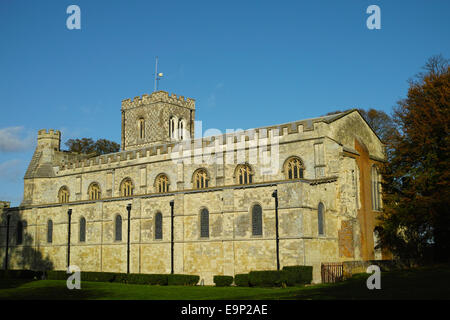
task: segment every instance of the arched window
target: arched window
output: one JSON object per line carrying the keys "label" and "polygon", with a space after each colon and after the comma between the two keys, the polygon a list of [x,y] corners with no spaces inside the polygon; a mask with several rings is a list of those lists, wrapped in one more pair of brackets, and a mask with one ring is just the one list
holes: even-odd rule
{"label": "arched window", "polygon": [[263,235],[262,234],[262,209],[260,205],[257,204],[253,206],[252,211],[252,235],[257,236]]}
{"label": "arched window", "polygon": [[92,182],[88,189],[89,200],[99,200],[101,197],[101,193],[100,188],[98,184],[94,182],[93,184]]}
{"label": "arched window", "polygon": [[65,186],[64,186],[60,188],[58,195],[59,203],[65,203],[69,202],[69,191],[67,187]]}
{"label": "arched window", "polygon": [[172,139],[176,139],[177,135],[177,121],[176,117],[171,117],[169,121],[169,137]]}
{"label": "arched window", "polygon": [[117,215],[115,219],[115,240],[118,241],[122,241],[122,217],[119,215]]}
{"label": "arched window", "polygon": [[16,236],[16,243],[17,245],[21,245],[23,241],[23,225],[22,221],[18,221],[17,223]]}
{"label": "arched window", "polygon": [[205,208],[201,210],[200,217],[200,236],[203,238],[208,238],[209,236],[209,213],[207,209]]}
{"label": "arched window", "polygon": [[79,229],[79,241],[81,242],[85,242],[86,240],[86,219],[83,217],[80,218]]}
{"label": "arched window", "polygon": [[141,117],[138,121],[138,127],[139,135],[139,139],[144,139],[145,137],[145,120],[142,118]]}
{"label": "arched window", "polygon": [[179,140],[184,140],[185,138],[185,134],[186,126],[185,121],[184,119],[180,119],[178,123],[178,136]]}
{"label": "arched window", "polygon": [[372,202],[373,210],[380,210],[381,208],[381,195],[380,186],[381,182],[380,175],[376,166],[372,166],[371,179],[372,177]]}
{"label": "arched window", "polygon": [[168,192],[169,190],[169,181],[168,177],[164,174],[159,174],[161,175],[158,175],[155,182],[156,192],[161,193]]}
{"label": "arched window", "polygon": [[120,189],[121,196],[129,196],[133,195],[133,188],[134,190],[133,184],[130,178],[126,178],[122,181]]}
{"label": "arched window", "polygon": [[162,223],[163,223],[162,219],[162,215],[159,211],[155,216],[155,239],[160,240],[164,237],[163,236],[162,231],[163,233],[162,227]]}
{"label": "arched window", "polygon": [[193,175],[193,187],[194,189],[198,189],[207,188],[208,186],[208,180],[209,180],[207,172],[205,169],[199,169],[195,171]]}
{"label": "arched window", "polygon": [[304,170],[304,166],[301,160],[297,157],[291,157],[286,161],[284,169],[286,178],[287,179],[291,180],[292,179],[298,179],[303,178]]}
{"label": "arched window", "polygon": [[253,179],[253,172],[251,167],[247,164],[241,164],[240,166],[239,164],[236,170],[237,183],[240,184],[251,184]]}
{"label": "arched window", "polygon": [[324,235],[324,206],[322,202],[320,202],[318,206],[318,234],[320,235]]}
{"label": "arched window", "polygon": [[48,243],[52,243],[53,235],[53,224],[52,220],[48,220],[47,227],[47,241]]}

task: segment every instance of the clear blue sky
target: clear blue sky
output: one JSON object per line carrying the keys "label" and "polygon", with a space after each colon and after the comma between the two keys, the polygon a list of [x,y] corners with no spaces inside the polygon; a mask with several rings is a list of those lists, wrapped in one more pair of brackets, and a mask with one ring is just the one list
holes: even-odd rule
{"label": "clear blue sky", "polygon": [[[450,0],[395,1],[357,0],[334,1],[218,1],[70,0],[40,1],[0,0],[0,200],[10,200],[14,206],[21,202],[23,190],[23,177],[34,150],[37,130],[54,128],[62,131],[62,147],[67,139],[86,137],[110,139],[120,143],[120,110],[121,100],[152,92],[155,55],[160,57],[160,71],[166,75],[160,84],[160,89],[196,99],[197,120],[203,120],[203,129],[216,128],[221,130],[258,127],[322,115],[333,110],[353,107],[382,109],[389,113],[397,101],[405,96],[408,86],[407,80],[419,71],[429,57],[440,53],[448,58],[450,54]],[[381,9],[381,30],[369,30],[366,26],[366,7],[376,3]],[[76,3],[81,9],[81,30],[66,29],[67,7]]]}

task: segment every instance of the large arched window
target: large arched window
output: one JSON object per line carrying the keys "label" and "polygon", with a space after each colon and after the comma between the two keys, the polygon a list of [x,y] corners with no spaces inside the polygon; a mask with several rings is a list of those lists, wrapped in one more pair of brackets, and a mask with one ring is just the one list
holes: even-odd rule
{"label": "large arched window", "polygon": [[203,238],[208,238],[209,236],[209,213],[207,209],[205,208],[201,210],[200,217],[200,236]]}
{"label": "large arched window", "polygon": [[53,237],[53,224],[52,220],[48,220],[47,227],[47,241],[48,243],[52,243]]}
{"label": "large arched window", "polygon": [[133,195],[133,189],[134,189],[132,181],[130,178],[125,178],[122,182],[120,188],[121,197],[122,196],[129,196]]}
{"label": "large arched window", "polygon": [[172,139],[176,139],[177,137],[177,118],[172,116],[169,120],[169,137]]}
{"label": "large arched window", "polygon": [[287,179],[291,180],[292,179],[298,179],[303,178],[304,170],[304,166],[301,160],[297,157],[292,157],[288,159],[287,159],[285,163],[284,170],[286,178]]}
{"label": "large arched window", "polygon": [[156,192],[161,193],[168,192],[169,190],[169,181],[168,177],[164,174],[159,174],[156,179],[155,182]]}
{"label": "large arched window", "polygon": [[119,215],[117,215],[115,219],[115,241],[122,241],[122,217]]}
{"label": "large arched window", "polygon": [[163,224],[162,226],[163,220],[161,212],[157,212],[155,216],[155,239],[157,240],[161,240],[163,237],[163,228],[162,230]]}
{"label": "large arched window", "polygon": [[380,210],[381,208],[381,189],[380,191],[381,180],[379,172],[376,166],[372,166],[371,178],[372,180],[372,204],[373,210]]}
{"label": "large arched window", "polygon": [[242,165],[238,165],[236,169],[236,173],[237,183],[240,184],[251,184],[253,181],[253,172],[251,167],[247,164],[240,164]]}
{"label": "large arched window", "polygon": [[66,186],[62,186],[64,187],[61,187],[58,193],[58,197],[59,203],[65,203],[69,202],[69,191],[67,187]]}
{"label": "large arched window", "polygon": [[100,188],[98,184],[94,182],[93,184],[92,182],[88,189],[89,200],[99,200],[101,197],[101,193]]}
{"label": "large arched window", "polygon": [[143,118],[139,118],[138,123],[138,129],[139,135],[139,139],[144,139],[145,137],[145,120]]}
{"label": "large arched window", "polygon": [[179,140],[183,140],[187,137],[185,137],[186,129],[186,123],[184,119],[180,119],[178,122],[178,138]]}
{"label": "large arched window", "polygon": [[83,217],[80,218],[79,229],[79,241],[81,242],[85,242],[86,240],[86,219]]}
{"label": "large arched window", "polygon": [[324,206],[322,202],[320,202],[318,206],[318,234],[320,235],[324,235]]}
{"label": "large arched window", "polygon": [[17,223],[16,234],[16,243],[17,245],[21,245],[23,242],[23,223],[22,221],[18,221]]}
{"label": "large arched window", "polygon": [[257,236],[263,235],[262,234],[262,207],[258,204],[257,204],[253,206],[252,211],[252,235]]}
{"label": "large arched window", "polygon": [[194,189],[198,189],[207,188],[208,186],[208,180],[209,180],[207,172],[205,169],[199,169],[195,171],[193,175],[193,187]]}

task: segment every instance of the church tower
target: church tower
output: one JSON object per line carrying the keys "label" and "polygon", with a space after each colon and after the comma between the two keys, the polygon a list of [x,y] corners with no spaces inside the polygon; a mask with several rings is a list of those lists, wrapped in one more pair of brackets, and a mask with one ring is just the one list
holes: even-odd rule
{"label": "church tower", "polygon": [[128,99],[122,101],[122,108],[121,147],[123,151],[135,150],[158,144],[168,143],[193,138],[194,132],[195,106],[195,100],[190,98],[185,99],[182,95],[178,97],[174,94],[169,95],[166,91],[158,91],[148,95],[146,94],[141,97],[135,97],[134,100]]}

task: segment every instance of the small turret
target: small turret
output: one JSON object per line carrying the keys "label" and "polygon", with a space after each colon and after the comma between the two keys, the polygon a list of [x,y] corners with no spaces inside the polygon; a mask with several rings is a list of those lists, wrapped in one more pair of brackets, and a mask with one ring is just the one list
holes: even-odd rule
{"label": "small turret", "polygon": [[38,131],[38,139],[37,150],[49,149],[53,151],[60,151],[61,134],[60,131],[51,129],[47,132],[46,128]]}

